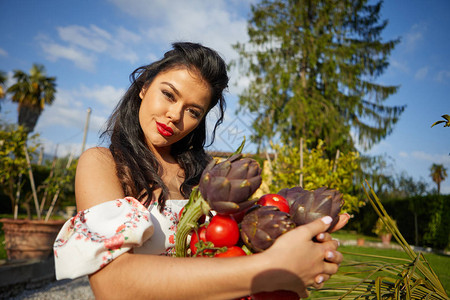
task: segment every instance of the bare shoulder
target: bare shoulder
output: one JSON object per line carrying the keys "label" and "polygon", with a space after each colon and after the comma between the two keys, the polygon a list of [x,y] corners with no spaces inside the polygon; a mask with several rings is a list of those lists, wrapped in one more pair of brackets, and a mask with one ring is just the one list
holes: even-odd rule
{"label": "bare shoulder", "polygon": [[117,177],[115,163],[112,155],[108,148],[96,147],[87,150],[82,154],[78,162],[75,181],[75,190],[77,206],[77,210],[83,210],[106,201],[125,197],[124,196],[120,182]]}
{"label": "bare shoulder", "polygon": [[114,160],[112,155],[109,149],[104,147],[94,147],[84,151],[80,157],[78,164],[78,168],[80,165],[83,169],[85,166],[89,166],[92,164],[97,165],[95,164],[107,165],[114,164]]}

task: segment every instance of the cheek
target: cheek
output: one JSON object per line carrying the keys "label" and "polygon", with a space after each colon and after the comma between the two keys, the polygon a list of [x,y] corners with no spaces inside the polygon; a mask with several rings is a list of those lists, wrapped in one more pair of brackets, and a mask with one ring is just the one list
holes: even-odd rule
{"label": "cheek", "polygon": [[163,114],[165,109],[164,106],[159,99],[151,99],[147,97],[142,100],[142,102],[139,111],[139,115],[140,121],[146,121],[144,120],[149,119],[153,115],[158,115]]}
{"label": "cheek", "polygon": [[192,119],[192,117],[188,116],[187,115],[184,119],[189,121],[185,122],[185,128],[190,132],[196,129],[200,124],[202,120],[203,119],[197,120],[199,119]]}

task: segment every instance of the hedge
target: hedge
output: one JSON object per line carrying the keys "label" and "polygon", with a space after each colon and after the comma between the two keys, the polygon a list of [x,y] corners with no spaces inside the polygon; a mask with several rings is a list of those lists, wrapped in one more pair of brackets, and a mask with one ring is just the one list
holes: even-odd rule
{"label": "hedge", "polygon": [[[383,205],[391,217],[397,221],[398,228],[409,244],[415,245],[415,235],[414,212],[417,214],[418,232],[418,246],[427,246],[439,249],[443,249],[449,246],[450,220],[450,195],[441,195],[439,196],[435,194],[418,197],[388,200],[382,201]],[[372,207],[368,204],[360,209],[347,227],[366,235],[375,235],[372,231],[378,217]]]}

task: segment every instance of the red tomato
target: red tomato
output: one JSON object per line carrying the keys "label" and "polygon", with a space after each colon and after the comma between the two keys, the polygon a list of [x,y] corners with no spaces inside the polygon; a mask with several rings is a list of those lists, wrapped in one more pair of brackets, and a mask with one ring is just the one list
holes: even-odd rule
{"label": "red tomato", "polygon": [[268,292],[262,292],[255,294],[251,295],[251,299],[256,300],[272,300],[276,299],[293,300],[298,300],[300,299],[297,293],[293,292],[294,291],[280,290],[276,290],[278,291]]}
{"label": "red tomato", "polygon": [[228,257],[245,256],[246,254],[245,252],[241,247],[237,246],[231,246],[230,248],[229,246],[225,252],[219,252],[215,254],[215,257]]}
{"label": "red tomato", "polygon": [[197,252],[197,248],[195,245],[198,241],[198,237],[200,237],[200,240],[206,242],[206,228],[204,227],[200,227],[198,230],[198,236],[194,231],[191,236],[190,247],[192,254],[194,254]]}
{"label": "red tomato", "polygon": [[289,213],[289,209],[290,210],[288,201],[283,197],[277,194],[267,194],[265,195],[264,195],[259,199],[257,203],[263,206],[274,206],[278,207],[279,210],[283,212]]}
{"label": "red tomato", "polygon": [[215,215],[211,220],[206,230],[206,240],[212,242],[215,247],[223,247],[225,246],[230,247],[234,245],[238,242],[240,235],[239,228],[237,223],[234,219],[227,215]]}

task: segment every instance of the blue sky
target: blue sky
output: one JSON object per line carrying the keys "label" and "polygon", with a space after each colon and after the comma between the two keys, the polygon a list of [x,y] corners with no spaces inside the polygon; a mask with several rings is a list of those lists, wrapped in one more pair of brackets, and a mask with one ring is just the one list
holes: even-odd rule
{"label": "blue sky", "polygon": [[[199,42],[218,50],[228,62],[238,56],[230,45],[238,41],[243,42],[247,40],[246,26],[252,0],[183,1],[112,0],[94,1],[19,0],[15,1],[0,1],[0,31],[0,69],[11,75],[14,69],[28,71],[33,63],[44,64],[48,75],[57,77],[57,95],[53,105],[45,108],[36,128],[46,152],[53,153],[58,144],[58,154],[63,155],[72,152],[80,154],[87,108],[92,108],[87,142],[89,147],[99,144],[98,134],[115,105],[129,85],[128,76],[136,68],[162,56],[172,42],[183,40]],[[434,187],[429,176],[431,163],[442,163],[450,176],[450,129],[439,125],[431,128],[431,124],[440,119],[442,114],[450,114],[450,35],[450,1],[391,0],[384,3],[381,16],[390,22],[383,35],[384,40],[400,37],[401,41],[390,57],[390,66],[379,81],[388,85],[400,85],[400,91],[386,102],[392,105],[408,105],[391,135],[372,148],[368,153],[385,155],[392,164],[391,172],[405,172],[417,179],[421,178]],[[219,130],[213,150],[229,151],[237,147],[243,135],[251,133],[249,116],[235,115],[237,96],[248,81],[233,70],[230,75],[233,83],[227,96],[228,106],[226,121]],[[5,100],[2,104],[1,118],[13,121],[17,120],[16,105]],[[441,192],[450,194],[450,177],[442,183]],[[248,145],[247,150],[252,152],[252,145]]]}

